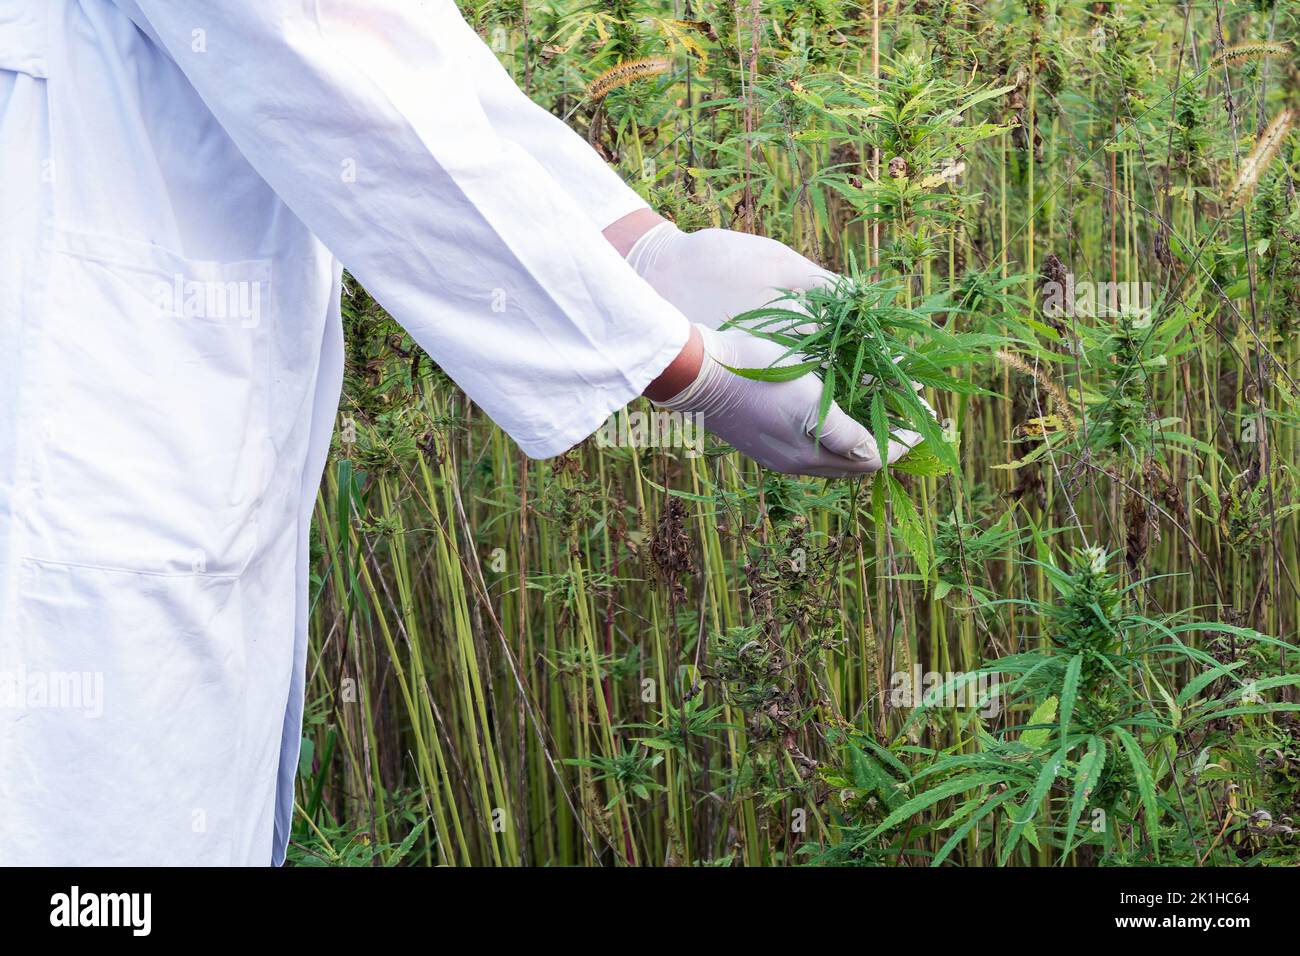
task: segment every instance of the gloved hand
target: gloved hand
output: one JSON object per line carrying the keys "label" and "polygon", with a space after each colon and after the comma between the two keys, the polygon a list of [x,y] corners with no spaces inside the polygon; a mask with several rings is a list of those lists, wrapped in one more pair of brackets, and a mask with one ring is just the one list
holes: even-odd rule
{"label": "gloved hand", "polygon": [[[841,477],[878,471],[882,466],[876,442],[870,432],[832,403],[818,433],[818,422],[822,383],[813,371],[784,382],[752,380],[728,370],[776,367],[800,363],[799,355],[785,356],[786,347],[741,329],[712,330],[697,324],[705,353],[696,379],[678,394],[656,404],[674,411],[700,414],[705,428],[762,464],[783,473],[828,477]],[[922,440],[916,431],[895,431],[887,452],[890,463],[896,460]]]}
{"label": "gloved hand", "polygon": [[735,315],[762,307],[781,297],[785,290],[800,291],[834,283],[837,277],[776,240],[740,232],[712,228],[686,233],[666,221],[646,231],[630,249],[625,260],[661,295],[693,322],[714,330]]}

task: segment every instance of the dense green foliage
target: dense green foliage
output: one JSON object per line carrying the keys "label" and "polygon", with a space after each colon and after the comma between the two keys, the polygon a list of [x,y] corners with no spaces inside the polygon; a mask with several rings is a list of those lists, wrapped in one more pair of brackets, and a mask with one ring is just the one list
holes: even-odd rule
{"label": "dense green foliage", "polygon": [[880,437],[893,424],[925,430],[925,449],[859,483],[785,479],[721,448],[582,446],[550,462],[527,461],[357,286],[345,298],[349,356],[343,416],[315,520],[310,706],[292,859],[300,864],[1077,865],[1296,863],[1300,805],[1298,448],[1300,344],[1300,136],[1294,135],[1300,10],[1297,0],[812,0],[602,0],[531,5],[485,0],[462,8],[530,95],[566,120],[683,229],[718,226],[772,235],[852,280],[807,302],[820,332],[775,328],[822,369],[832,394]]}

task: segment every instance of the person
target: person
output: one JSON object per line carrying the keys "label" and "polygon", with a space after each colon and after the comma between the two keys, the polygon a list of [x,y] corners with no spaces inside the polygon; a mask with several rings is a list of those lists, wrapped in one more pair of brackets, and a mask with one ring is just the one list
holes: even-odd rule
{"label": "person", "polygon": [[[764,464],[786,472],[844,476],[880,468],[874,440],[834,406],[817,433],[818,379],[760,383],[728,369],[770,365],[784,350],[741,329],[717,329],[727,317],[831,276],[778,242],[720,229],[686,234],[659,217],[561,121],[530,101],[447,0],[0,0],[0,604],[0,864],[280,864],[289,838],[303,707],[311,514],[334,423],[342,376],[341,263],[530,457],[564,452],[637,395],[704,415],[705,426]],[[904,454],[910,437],[900,435],[888,455]]]}

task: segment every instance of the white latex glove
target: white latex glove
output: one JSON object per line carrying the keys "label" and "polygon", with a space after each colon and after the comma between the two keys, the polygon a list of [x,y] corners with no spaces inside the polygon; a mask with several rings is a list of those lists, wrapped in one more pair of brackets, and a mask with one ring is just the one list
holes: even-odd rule
{"label": "white latex glove", "polygon": [[734,231],[710,228],[685,234],[669,221],[649,229],[630,249],[625,260],[661,295],[694,323],[715,330],[731,317],[770,304],[788,290],[801,291],[835,283],[837,277],[779,242],[768,238]]}
{"label": "white latex glove", "polygon": [[[874,436],[832,402],[818,436],[818,415],[823,383],[813,371],[786,382],[764,382],[737,375],[728,368],[765,368],[799,363],[800,356],[785,356],[787,348],[739,328],[713,330],[700,325],[705,355],[695,382],[672,398],[658,404],[671,410],[701,414],[704,427],[763,465],[784,473],[837,478],[878,471],[882,466]],[[916,431],[895,431],[887,449],[890,463],[895,461],[922,440]]]}

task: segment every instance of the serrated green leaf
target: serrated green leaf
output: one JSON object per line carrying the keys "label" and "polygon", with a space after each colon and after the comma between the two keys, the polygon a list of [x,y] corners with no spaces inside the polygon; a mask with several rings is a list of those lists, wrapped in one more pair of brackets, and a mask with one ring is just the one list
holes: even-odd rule
{"label": "serrated green leaf", "polygon": [[1004,775],[998,772],[967,773],[949,780],[905,802],[893,812],[868,835],[868,839],[874,838],[911,816],[934,805],[945,798],[985,785],[997,783],[1004,780]]}
{"label": "serrated green leaf", "polygon": [[1073,845],[1075,830],[1088,800],[1100,777],[1105,764],[1106,747],[1103,739],[1094,735],[1088,738],[1088,750],[1080,760],[1076,768],[1076,778],[1066,830],[1062,858],[1068,855]]}
{"label": "serrated green leaf", "polygon": [[985,817],[996,810],[1001,805],[1024,792],[1022,788],[1008,790],[990,797],[977,811],[948,838],[930,863],[931,867],[937,867],[944,861],[974,827]]}
{"label": "serrated green leaf", "polygon": [[[1043,764],[1029,797],[1023,806],[1017,809],[1013,806],[1009,811],[1013,819],[1013,825],[1004,843],[1000,857],[1000,864],[1005,865],[1021,836],[1037,814],[1039,809],[1057,775],[1069,748],[1063,745]],[[1034,845],[1037,846],[1035,833]]]}
{"label": "serrated green leaf", "polygon": [[1038,705],[1028,721],[1028,728],[1021,733],[1020,742],[1028,747],[1035,748],[1043,746],[1051,736],[1051,725],[1057,715],[1058,698],[1054,694]]}
{"label": "serrated green leaf", "polygon": [[1078,693],[1083,661],[1083,654],[1076,654],[1067,665],[1061,693],[1060,718],[1061,735],[1063,739],[1068,736],[1071,719]]}
{"label": "serrated green leaf", "polygon": [[1148,835],[1151,840],[1156,859],[1159,860],[1158,806],[1153,775],[1150,767],[1138,741],[1125,728],[1116,726],[1114,730],[1124,749],[1133,770],[1143,808]]}

